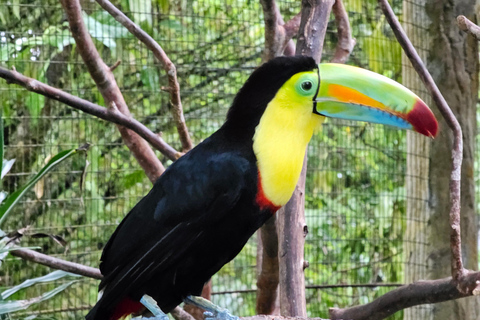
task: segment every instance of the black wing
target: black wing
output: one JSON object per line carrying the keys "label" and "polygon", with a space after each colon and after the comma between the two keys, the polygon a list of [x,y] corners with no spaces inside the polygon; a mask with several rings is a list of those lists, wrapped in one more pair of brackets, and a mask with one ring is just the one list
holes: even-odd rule
{"label": "black wing", "polygon": [[107,305],[114,305],[123,297],[150,279],[151,275],[175,265],[188,249],[189,245],[202,235],[204,228],[225,216],[237,202],[244,188],[247,188],[245,178],[251,169],[248,161],[240,156],[230,153],[205,155],[200,152],[190,152],[171,166],[156,183],[151,191],[132,209],[119,226],[107,244],[102,255],[100,268],[104,278],[99,288],[107,287],[102,300]]}

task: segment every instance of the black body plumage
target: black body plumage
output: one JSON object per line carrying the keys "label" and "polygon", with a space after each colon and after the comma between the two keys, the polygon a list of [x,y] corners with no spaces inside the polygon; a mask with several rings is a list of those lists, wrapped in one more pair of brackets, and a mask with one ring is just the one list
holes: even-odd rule
{"label": "black body plumage", "polygon": [[257,182],[258,170],[252,146],[252,139],[257,125],[268,103],[286,80],[296,73],[316,68],[314,60],[306,57],[276,58],[263,65],[254,72],[235,98],[224,125],[214,134],[171,165],[159,179],[148,194],[127,215],[112,236],[104,249],[100,269],[104,277],[99,288],[104,290],[102,297],[88,315],[86,319],[110,319],[118,305],[125,297],[137,302],[145,293],[153,297],[164,312],[169,312],[188,295],[199,295],[205,282],[223,266],[237,255],[251,236],[273,213],[268,210],[261,210],[255,201],[258,190]]}

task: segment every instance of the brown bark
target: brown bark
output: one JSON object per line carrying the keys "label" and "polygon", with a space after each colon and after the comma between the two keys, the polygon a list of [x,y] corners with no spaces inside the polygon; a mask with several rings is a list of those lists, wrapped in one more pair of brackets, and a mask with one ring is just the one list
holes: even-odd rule
{"label": "brown bark", "polygon": [[[472,37],[468,38],[456,29],[455,18],[459,11],[473,12],[474,1],[468,0],[449,2],[427,0],[424,7],[429,19],[427,23],[430,40],[424,47],[430,48],[427,63],[439,87],[434,86],[432,77],[423,71],[420,76],[425,83],[439,109],[439,113],[444,117],[440,121],[441,133],[432,145],[430,156],[432,163],[429,174],[430,197],[429,202],[432,214],[428,217],[430,225],[429,242],[432,248],[428,254],[429,274],[431,278],[439,278],[449,273],[446,267],[450,263],[450,272],[455,282],[461,283],[465,273],[463,265],[469,268],[477,268],[477,238],[473,175],[473,155],[475,136],[475,109],[478,87],[478,51],[477,44]],[[434,319],[477,319],[478,301],[468,299],[434,306]],[[412,49],[407,53],[417,71],[426,69]],[[412,45],[399,38],[401,27],[393,25],[394,32],[404,48]],[[384,12],[391,11],[386,0],[379,0]],[[456,287],[461,291],[466,289],[459,283]],[[441,100],[440,90],[445,93],[445,100]],[[449,179],[444,173],[449,170],[452,172]],[[386,12],[388,23],[395,24],[389,17]],[[445,234],[450,234],[450,241],[446,240]],[[462,148],[462,137],[465,141],[465,148]],[[464,190],[460,199],[460,186]],[[453,133],[444,128],[451,127]],[[462,205],[462,214],[460,217],[460,205]],[[460,226],[464,234],[460,235]],[[462,258],[462,249],[466,252]],[[451,107],[450,112],[446,100]],[[448,201],[447,194],[451,195]]]}
{"label": "brown bark", "polygon": [[[432,140],[414,132],[407,132],[407,161],[406,184],[407,204],[406,213],[407,217],[406,229],[403,245],[405,265],[404,270],[405,283],[412,283],[419,280],[428,279],[428,266],[426,262],[426,258],[429,247],[428,242],[429,226],[427,222],[430,213],[428,203],[430,197],[428,179],[430,163],[429,156]],[[411,1],[403,0],[404,28],[413,45],[417,48],[422,46],[427,34],[418,32],[418,28],[427,28],[428,20],[424,10],[418,10],[418,4],[423,7],[425,0],[417,0],[417,4]],[[404,53],[402,59],[402,74],[403,84],[422,98],[428,105],[433,106],[433,102],[428,93],[424,91],[424,86]],[[404,311],[404,320],[428,320],[432,318],[432,309],[430,305],[425,306],[409,308]],[[427,51],[418,51],[422,61],[426,61]]]}
{"label": "brown bark", "polygon": [[275,0],[261,0],[260,3],[261,3],[264,15],[265,35],[265,48],[263,58],[264,62],[283,54],[290,56],[295,54],[293,41],[291,39],[298,32],[300,21],[300,14],[298,14],[289,21],[285,23]]}
{"label": "brown bark", "polygon": [[[465,275],[460,281],[460,285],[450,277],[449,278],[426,281],[421,281],[395,289],[372,302],[366,305],[343,309],[331,308],[330,313],[333,319],[354,319],[358,320],[363,319],[382,319],[394,313],[399,310],[413,306],[428,303],[432,303],[465,297],[471,295],[480,295],[480,272],[472,272]],[[23,259],[58,269],[97,279],[101,279],[102,275],[98,269],[84,266],[53,257],[28,249],[21,249],[23,250],[12,251],[12,255],[23,258]],[[241,319],[256,320],[262,320],[269,319],[273,320],[296,319],[309,319],[304,317],[253,316]],[[178,320],[193,320],[189,314],[177,307],[172,314]],[[317,320],[318,318],[310,318]]]}
{"label": "brown bark", "polygon": [[[276,218],[274,217],[257,232],[257,295],[256,312],[259,314],[280,314],[279,304],[278,286],[279,280],[278,247],[278,237],[275,225]],[[298,14],[285,24],[275,0],[260,0],[264,14],[265,34],[265,48],[263,58],[264,62],[283,54],[288,56],[295,55],[294,43],[291,39],[298,31],[300,20],[300,14]]]}
{"label": "brown bark", "polygon": [[[70,28],[78,50],[92,78],[95,82],[99,91],[102,95],[108,108],[117,109],[127,117],[131,117],[128,107],[125,102],[122,94],[109,67],[104,63],[95,47],[82,18],[82,12],[79,0],[62,0],[61,3],[66,13]],[[117,126],[120,132],[123,140],[147,175],[151,182],[155,182],[165,169],[155,154],[146,141],[134,132],[122,126]]]}
{"label": "brown bark", "polygon": [[[480,282],[480,273],[476,272],[467,274],[460,280],[462,284],[463,289],[459,289],[457,281],[452,279],[451,277],[443,279],[424,281],[420,281],[398,288],[387,293],[370,303],[364,305],[343,309],[334,308],[330,309],[330,314],[331,320],[340,320],[344,319],[361,320],[379,320],[384,319],[398,311],[412,306],[429,303],[434,303],[453,299],[457,299],[468,296],[480,294],[480,288],[478,287]],[[467,319],[460,315],[451,319]],[[470,310],[474,314],[477,310]],[[454,300],[458,302],[463,300]]]}
{"label": "brown bark", "polygon": [[257,314],[270,315],[280,315],[280,307],[278,299],[279,270],[278,251],[278,236],[276,228],[276,216],[272,216],[259,231],[257,234],[258,239],[257,258],[258,273],[257,280],[257,289],[256,310]]}
{"label": "brown bark", "polygon": [[356,41],[352,37],[350,25],[348,18],[348,15],[344,6],[342,0],[336,0],[332,7],[332,11],[334,15],[337,29],[337,42],[335,51],[334,56],[331,61],[333,63],[345,63],[348,59],[355,45]]}
{"label": "brown bark", "polygon": [[305,279],[304,278],[304,245],[307,228],[304,214],[305,192],[305,186],[307,157],[305,156],[302,172],[292,197],[288,203],[278,211],[279,255],[279,285],[280,312],[282,316],[293,317],[306,317]]}
{"label": "brown bark", "polygon": [[126,28],[150,50],[161,64],[167,75],[169,86],[167,89],[170,95],[171,112],[177,129],[182,146],[182,151],[185,152],[192,149],[193,145],[188,132],[183,112],[183,108],[180,96],[180,87],[177,78],[176,67],[168,57],[160,45],[151,37],[137,25],[111,3],[107,0],[97,0],[97,2],[119,22]]}
{"label": "brown bark", "polygon": [[[304,241],[307,231],[307,227],[305,223],[304,208],[305,185],[307,162],[307,157],[305,156],[304,164],[300,178],[293,195],[289,202],[278,212],[279,250],[280,282],[280,308],[282,316],[306,316],[304,268],[308,265],[304,260]],[[302,5],[302,16],[297,39],[296,53],[313,57],[318,64],[321,59],[324,39],[333,0],[321,0],[313,1],[303,0]]]}
{"label": "brown bark", "polygon": [[322,54],[326,30],[331,10],[334,0],[302,0],[302,12],[300,28],[297,38],[296,54],[310,56],[314,58],[317,63],[320,63]]}
{"label": "brown bark", "polygon": [[[461,214],[458,224],[461,228],[463,263],[467,269],[478,270],[478,252],[477,243],[478,235],[474,183],[474,157],[476,130],[476,105],[478,97],[478,43],[474,38],[465,33],[459,33],[456,24],[456,17],[459,12],[473,19],[475,0],[438,1],[427,0],[425,9],[431,21],[428,30],[430,36],[429,53],[427,64],[431,70],[435,80],[458,119],[463,131],[464,146],[461,179],[462,196],[460,200]],[[449,159],[452,154],[452,135],[448,130],[443,130],[441,135],[433,142],[430,157],[432,164],[429,174],[429,182],[431,193],[430,207],[432,214],[430,218],[431,230],[429,241],[432,246],[427,258],[430,266],[429,278],[434,279],[448,275],[450,270],[449,263],[449,242],[444,235],[448,234],[452,228],[447,224],[449,204],[446,197],[449,191],[447,182],[444,178],[444,172],[452,167]],[[471,298],[442,303],[434,306],[434,319],[478,319],[480,306],[479,299]],[[439,126],[446,128],[445,123],[442,119]]]}
{"label": "brown bark", "polygon": [[88,101],[72,95],[66,92],[25,76],[14,70],[10,70],[0,67],[0,78],[4,78],[9,83],[15,83],[25,88],[30,91],[61,102],[71,107],[99,118],[125,127],[130,129],[138,134],[169,159],[173,161],[177,160],[182,154],[169,145],[160,137],[151,131],[144,125],[135,119],[124,114],[113,108],[108,109]]}

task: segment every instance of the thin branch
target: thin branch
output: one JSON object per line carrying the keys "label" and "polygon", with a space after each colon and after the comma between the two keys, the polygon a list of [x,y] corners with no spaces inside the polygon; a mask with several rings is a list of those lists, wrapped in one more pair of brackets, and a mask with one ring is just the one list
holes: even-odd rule
{"label": "thin branch", "polygon": [[352,38],[351,30],[347,12],[343,4],[342,0],[336,0],[332,7],[332,11],[334,15],[337,28],[337,38],[338,38],[335,51],[334,56],[331,62],[336,63],[345,63],[348,59],[356,43],[355,39]]}
{"label": "thin branch", "polygon": [[[83,20],[81,5],[79,0],[61,0],[61,3],[66,13],[72,34],[77,46],[76,46],[92,78],[95,82],[106,103],[109,108],[118,108],[119,111],[130,118],[130,112],[121,92],[110,69],[102,60],[90,36]],[[134,132],[124,127],[119,126],[118,128],[125,143],[145,172],[151,182],[155,182],[165,169],[162,164],[146,141]]]}
{"label": "thin branch", "polygon": [[284,50],[284,55],[287,56],[291,56],[295,55],[295,44],[292,39],[293,37],[297,35],[300,26],[301,18],[301,12],[300,12],[283,25],[284,31],[285,29]]}
{"label": "thin branch", "polygon": [[102,279],[103,277],[99,269],[94,268],[83,265],[76,263],[67,261],[44,254],[28,249],[19,250],[11,251],[11,255],[21,258],[25,260],[33,262],[53,268],[81,275],[87,277],[95,279]]}
{"label": "thin branch", "polygon": [[173,161],[179,158],[181,154],[170,146],[160,137],[134,118],[125,115],[113,108],[108,109],[88,101],[72,95],[64,91],[50,86],[32,78],[27,77],[16,71],[0,67],[0,78],[4,78],[9,84],[14,83],[23,87],[32,92],[34,92],[63,103],[71,107],[92,115],[104,120],[123,126],[137,133],[168,158]]}
{"label": "thin branch", "polygon": [[187,312],[183,309],[177,306],[169,313],[177,320],[196,320],[191,314]]}
{"label": "thin branch", "polygon": [[[9,252],[13,255],[22,259],[33,262],[50,267],[54,269],[61,270],[73,273],[84,276],[90,278],[101,280],[103,277],[99,269],[71,262],[44,254],[28,249],[22,249]],[[196,320],[192,316],[179,307],[177,306],[171,313],[173,317],[177,320]]]}
{"label": "thin branch", "polygon": [[396,37],[419,76],[435,102],[446,122],[453,132],[452,163],[452,171],[450,177],[450,224],[451,228],[450,241],[452,257],[451,262],[451,268],[452,276],[455,281],[459,282],[466,272],[463,267],[461,247],[460,221],[461,169],[463,154],[463,149],[462,130],[455,116],[445,100],[430,74],[424,65],[412,44],[406,35],[387,0],[379,0],[379,4],[387,19]]}
{"label": "thin branch", "polygon": [[131,20],[122,12],[107,0],[96,0],[98,4],[120,23],[126,28],[150,50],[162,65],[167,74],[169,86],[170,99],[170,103],[172,107],[172,113],[182,145],[183,152],[190,150],[193,146],[185,121],[182,104],[180,96],[180,87],[177,78],[176,68],[159,44],[149,35]]}
{"label": "thin branch", "polygon": [[292,38],[298,31],[301,15],[300,13],[295,16],[289,21],[285,23],[275,0],[260,0],[264,14],[265,34],[265,48],[263,60],[266,61],[278,56],[284,55],[291,56],[295,54],[295,47]]}
{"label": "thin branch", "polygon": [[415,282],[411,284],[400,287],[385,294],[368,304],[342,309],[332,308],[328,311],[332,320],[348,319],[357,320],[378,320],[383,319],[403,309],[422,304],[436,303],[480,294],[480,272],[472,272],[465,275],[461,280],[463,289],[459,288],[457,281],[453,281],[451,277],[443,279]]}
{"label": "thin branch", "polygon": [[296,14],[296,15],[283,25],[287,39],[290,40],[295,36],[297,35],[300,26],[301,20],[301,12],[300,12]]}
{"label": "thin branch", "polygon": [[[464,289],[460,290],[459,286],[451,277],[443,279],[416,282],[391,291],[368,304],[344,309],[340,309],[334,308],[330,309],[330,315],[332,320],[342,319],[369,320],[383,319],[388,316],[398,311],[412,306],[429,303],[434,303],[446,301],[474,295],[480,295],[480,272],[470,272],[463,277],[460,286]],[[11,251],[12,255],[31,262],[38,263],[56,269],[63,270],[69,272],[96,279],[101,279],[102,275],[98,269],[67,261],[53,257],[28,249]],[[287,318],[275,316],[256,316],[242,318],[242,320],[270,320],[303,319],[307,320],[307,318]],[[192,316],[188,316],[177,307],[172,314],[177,320],[194,320]],[[309,318],[312,320],[318,320],[321,318]]]}
{"label": "thin branch", "polygon": [[477,40],[480,40],[480,27],[475,24],[463,15],[461,15],[457,17],[457,23],[460,29],[469,33],[474,36]]}

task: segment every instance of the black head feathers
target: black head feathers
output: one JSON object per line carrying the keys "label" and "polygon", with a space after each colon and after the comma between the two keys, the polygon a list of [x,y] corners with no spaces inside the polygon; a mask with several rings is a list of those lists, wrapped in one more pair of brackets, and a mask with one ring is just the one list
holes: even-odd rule
{"label": "black head feathers", "polygon": [[287,80],[297,73],[301,72],[314,70],[318,67],[313,58],[304,56],[296,56],[292,57],[277,57],[265,63],[255,70],[240,90],[236,96],[231,107],[228,112],[226,125],[236,130],[240,129],[250,136],[251,132],[246,132],[253,130],[257,125],[267,105],[274,97],[277,92]]}

